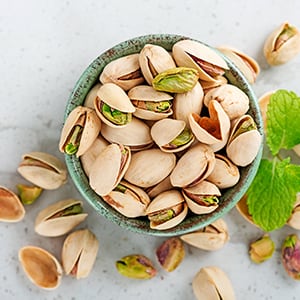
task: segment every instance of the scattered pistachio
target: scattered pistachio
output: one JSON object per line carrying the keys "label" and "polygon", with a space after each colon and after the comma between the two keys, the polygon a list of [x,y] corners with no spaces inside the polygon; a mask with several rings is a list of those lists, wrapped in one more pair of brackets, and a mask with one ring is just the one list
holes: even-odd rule
{"label": "scattered pistachio", "polygon": [[296,280],[300,280],[300,241],[297,235],[293,234],[292,234],[288,236],[287,236],[283,244],[282,249],[282,262],[285,269],[288,275],[292,278]]}
{"label": "scattered pistachio", "polygon": [[268,235],[264,235],[263,237],[252,243],[251,243],[249,252],[251,260],[256,263],[261,263],[267,260],[272,257],[273,254],[275,249],[275,245],[274,243]]}
{"label": "scattered pistachio", "polygon": [[35,186],[30,186],[22,184],[18,184],[17,187],[19,194],[20,199],[23,204],[25,205],[29,205],[35,202],[38,198],[42,192],[43,190],[42,188]]}

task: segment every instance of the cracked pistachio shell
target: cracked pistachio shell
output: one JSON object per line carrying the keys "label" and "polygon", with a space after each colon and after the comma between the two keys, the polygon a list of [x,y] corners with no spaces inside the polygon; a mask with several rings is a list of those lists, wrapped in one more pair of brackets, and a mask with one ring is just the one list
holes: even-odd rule
{"label": "cracked pistachio shell", "polygon": [[292,213],[290,217],[287,222],[288,223],[286,224],[295,229],[300,230],[300,193],[297,193],[296,198],[296,200],[293,208]]}
{"label": "cracked pistachio shell", "polygon": [[[79,106],[74,109],[71,112],[68,116],[63,127],[59,143],[59,150],[63,153],[72,154],[76,154],[77,157],[79,157],[88,150],[99,134],[101,127],[101,122],[97,116],[94,110],[87,107]],[[68,153],[68,145],[72,145],[76,148],[75,152]],[[80,130],[75,137],[74,134],[76,134],[76,130]]]}
{"label": "cracked pistachio shell", "polygon": [[194,278],[192,284],[193,291],[195,296],[197,300],[235,300],[235,296],[233,288],[230,280],[224,271],[217,267],[211,266],[201,268]]}
{"label": "cracked pistachio shell", "polygon": [[97,93],[102,84],[98,83],[96,85],[92,87],[92,88],[88,93],[84,101],[83,107],[90,107],[88,108],[94,109],[94,103],[97,96]]}
{"label": "cracked pistachio shell", "polygon": [[297,235],[296,234],[292,234],[287,236],[283,243],[282,247],[281,258],[283,266],[287,273],[290,277],[296,280],[300,280],[300,241]]}
{"label": "cracked pistachio shell", "polygon": [[250,164],[255,158],[261,146],[262,141],[262,137],[257,129],[256,125],[253,119],[250,115],[245,115],[238,119],[233,127],[227,144],[226,151],[228,157],[232,162],[238,166],[246,166]]}
{"label": "cracked pistachio shell", "polygon": [[105,201],[115,209],[123,215],[129,218],[133,218],[143,216],[146,214],[145,211],[150,201],[149,197],[144,190],[136,186],[130,184],[122,180],[119,185],[111,192],[107,195],[103,196],[103,200]]}
{"label": "cracked pistachio shell", "polygon": [[107,64],[103,70],[99,78],[101,83],[113,83],[117,85],[121,88],[126,91],[137,85],[142,84],[144,81],[141,71],[139,63],[139,54],[132,54],[116,59]]}
{"label": "cracked pistachio shell", "polygon": [[197,184],[190,187],[183,188],[183,195],[185,199],[190,210],[196,214],[205,214],[210,213],[215,210],[218,206],[219,201],[218,197],[221,196],[220,191],[216,185],[205,180],[203,180]]}
{"label": "cracked pistachio shell", "polygon": [[153,186],[157,184],[166,178],[171,172],[175,166],[176,162],[176,156],[172,153],[165,153],[158,149],[148,149],[132,154],[131,162],[125,174],[124,179],[132,184],[140,187],[147,188]]}
{"label": "cracked pistachio shell", "polygon": [[213,150],[209,146],[202,144],[197,144],[188,150],[178,161],[174,169],[171,174],[170,178],[171,182],[174,187],[185,187],[195,185],[209,176],[213,169],[215,165],[215,156]]}
{"label": "cracked pistachio shell", "polygon": [[19,250],[18,258],[21,264],[25,273],[31,282],[37,286],[44,289],[51,290],[56,288],[60,285],[63,271],[61,266],[59,262],[52,254],[45,250],[41,248],[34,246],[25,246]]}
{"label": "cracked pistachio shell", "polygon": [[98,195],[103,196],[109,194],[119,183],[123,177],[130,163],[131,159],[131,153],[130,149],[126,145],[125,147],[119,144],[110,144],[100,153],[95,161],[92,166],[90,171],[89,182],[91,187]]}
{"label": "cracked pistachio shell", "polygon": [[191,40],[183,40],[178,42],[173,45],[172,53],[177,65],[181,67],[186,67],[195,68],[199,73],[199,79],[206,81],[215,81],[215,77],[219,75],[223,75],[228,68],[227,64],[223,58],[215,51],[207,46],[199,42]]}
{"label": "cracked pistachio shell", "polygon": [[[67,233],[79,224],[85,220],[88,214],[82,212],[82,202],[78,200],[72,199],[66,199],[57,202],[45,208],[39,212],[36,218],[35,223],[35,232],[39,234],[39,235],[53,237],[60,236]],[[71,211],[74,206],[78,206],[79,210],[78,212],[72,213]],[[68,214],[67,212],[71,212]]]}
{"label": "cracked pistachio shell", "polygon": [[150,133],[150,129],[148,125],[141,120],[133,117],[131,122],[127,126],[120,128],[116,128],[103,124],[101,129],[101,133],[106,140],[112,143],[116,143],[125,145],[129,147],[133,151],[138,151],[143,150],[149,148],[153,145],[153,141]]}
{"label": "cracked pistachio shell", "polygon": [[22,160],[17,170],[25,179],[34,184],[44,189],[57,189],[67,181],[67,171],[65,166],[59,159],[54,156],[47,153],[41,152],[31,152],[23,155]]}
{"label": "cracked pistachio shell", "polygon": [[219,102],[230,119],[231,120],[238,118],[244,115],[248,111],[249,107],[249,99],[247,95],[240,89],[233,85],[229,84],[225,84],[210,90],[204,97],[204,103],[208,108],[208,105],[211,100],[215,100]]}
{"label": "cracked pistachio shell", "polygon": [[25,210],[19,198],[15,193],[8,189],[4,187],[0,186],[0,221],[5,222],[18,222],[22,220],[24,218],[25,214]]}
{"label": "cracked pistachio shell", "polygon": [[297,28],[293,26],[286,22],[282,24],[271,33],[266,40],[264,46],[264,55],[268,63],[272,66],[280,65],[285,63],[289,61],[295,57],[300,51],[300,34]]}
{"label": "cracked pistachio shell", "polygon": [[179,191],[175,190],[170,190],[164,192],[160,194],[151,201],[146,210],[146,214],[147,214],[150,221],[150,228],[160,230],[165,230],[174,227],[180,223],[184,220],[188,212],[188,208],[182,195]]}
{"label": "cracked pistachio shell", "polygon": [[238,167],[231,162],[227,157],[219,154],[215,154],[216,161],[215,166],[212,172],[207,178],[207,180],[215,184],[218,188],[222,189],[231,187],[235,185],[239,180],[240,176],[240,173]]}
{"label": "cracked pistachio shell", "polygon": [[66,274],[71,275],[76,277],[76,279],[85,278],[89,275],[93,267],[98,253],[99,243],[96,236],[90,230],[86,229],[82,229],[73,232],[68,235],[63,244],[61,257],[63,268]]}
{"label": "cracked pistachio shell", "polygon": [[186,243],[190,245],[203,250],[212,251],[217,250],[221,248],[228,242],[229,238],[228,229],[227,225],[223,219],[219,219],[207,226],[202,229],[180,236],[181,239]]}
{"label": "cracked pistachio shell", "polygon": [[173,112],[174,110],[173,117],[176,119],[185,121],[186,124],[189,128],[188,114],[193,113],[200,114],[201,111],[203,106],[203,96],[204,98],[203,90],[199,82],[197,82],[193,89],[185,93],[176,94],[174,97],[173,104]]}
{"label": "cracked pistachio shell", "polygon": [[166,70],[171,69],[176,67],[175,63],[172,57],[169,52],[162,47],[157,45],[150,44],[146,44],[141,51],[139,55],[139,63],[143,74],[145,78],[149,85],[152,85],[153,78],[158,74]]}
{"label": "cracked pistachio shell", "polygon": [[250,246],[249,252],[250,258],[253,262],[257,263],[261,263],[271,258],[275,250],[275,245],[271,238],[267,235],[264,235],[264,236],[257,240],[251,243]]}

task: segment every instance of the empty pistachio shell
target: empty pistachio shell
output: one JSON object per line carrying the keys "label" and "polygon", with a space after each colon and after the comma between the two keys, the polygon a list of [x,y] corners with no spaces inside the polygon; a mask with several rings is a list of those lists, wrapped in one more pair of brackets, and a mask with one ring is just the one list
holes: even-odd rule
{"label": "empty pistachio shell", "polygon": [[274,243],[268,235],[264,235],[263,237],[250,244],[250,248],[249,253],[251,260],[256,263],[261,263],[267,260],[272,257],[273,254],[275,249],[275,245]]}
{"label": "empty pistachio shell", "polygon": [[19,194],[20,199],[23,204],[28,205],[34,203],[40,195],[42,191],[42,188],[35,186],[29,186],[21,184],[18,184],[17,187]]}
{"label": "empty pistachio shell", "polygon": [[88,214],[87,213],[83,213],[82,202],[78,200],[72,199],[66,199],[55,203],[45,208],[39,212],[36,218],[35,223],[35,231],[39,234],[43,236],[51,236],[49,237],[59,236],[65,234],[79,224],[84,221]]}
{"label": "empty pistachio shell", "polygon": [[296,199],[292,213],[290,217],[287,222],[288,225],[293,228],[299,230],[300,228],[300,193],[297,193]]}
{"label": "empty pistachio shell", "polygon": [[19,198],[15,193],[4,187],[0,186],[0,221],[7,222],[16,222],[20,221],[24,218],[25,214],[25,210]]}
{"label": "empty pistachio shell", "polygon": [[25,179],[38,186],[44,189],[57,189],[67,181],[67,171],[65,166],[59,159],[54,156],[47,153],[41,152],[31,152],[23,155],[22,160],[17,170]]}
{"label": "empty pistachio shell", "polygon": [[33,246],[25,246],[19,250],[19,260],[22,266],[24,271],[32,283],[43,289],[53,289],[57,288],[60,284],[62,276],[62,268],[60,264],[56,258],[52,254],[45,250],[41,248]]}
{"label": "empty pistachio shell", "polygon": [[297,235],[293,234],[287,236],[283,244],[282,249],[282,263],[288,275],[292,278],[296,280],[300,280],[300,241]]}
{"label": "empty pistachio shell", "polygon": [[134,255],[129,255],[122,258],[116,261],[116,267],[119,273],[124,276],[131,278],[138,279],[150,279],[154,277],[157,273],[157,272],[153,264],[150,259],[143,255],[137,254],[132,254]]}
{"label": "empty pistachio shell", "polygon": [[64,270],[67,275],[73,275],[78,279],[87,277],[91,271],[95,262],[99,247],[99,243],[96,237],[90,230],[86,229],[81,229],[83,230],[78,230],[68,235],[64,242],[62,250],[62,263]]}
{"label": "empty pistachio shell", "polygon": [[176,237],[174,237],[166,240],[157,248],[156,253],[157,258],[160,264],[167,272],[171,272],[175,270],[179,265],[182,261],[185,255],[184,245],[180,239]]}
{"label": "empty pistachio shell", "polygon": [[189,91],[193,89],[199,79],[197,70],[192,68],[182,67],[177,67],[175,68],[169,69],[163,72],[158,74],[153,80],[152,84],[154,88],[159,91],[162,91],[174,93],[184,93]]}

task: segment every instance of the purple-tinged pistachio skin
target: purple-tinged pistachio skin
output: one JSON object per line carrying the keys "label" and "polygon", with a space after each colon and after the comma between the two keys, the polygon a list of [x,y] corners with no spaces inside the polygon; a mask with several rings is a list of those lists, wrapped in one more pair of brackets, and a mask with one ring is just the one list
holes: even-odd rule
{"label": "purple-tinged pistachio skin", "polygon": [[282,251],[282,262],[285,269],[288,275],[292,278],[296,280],[300,280],[300,241],[297,235],[293,234],[288,236],[285,240],[283,244]]}

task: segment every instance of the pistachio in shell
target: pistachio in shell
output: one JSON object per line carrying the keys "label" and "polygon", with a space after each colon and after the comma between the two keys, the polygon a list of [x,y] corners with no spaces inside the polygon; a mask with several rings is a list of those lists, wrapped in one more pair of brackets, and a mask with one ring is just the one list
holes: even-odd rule
{"label": "pistachio in shell", "polygon": [[150,198],[154,198],[161,193],[168,190],[172,189],[173,187],[170,180],[170,176],[167,176],[167,177],[156,185],[148,188],[145,190]]}

